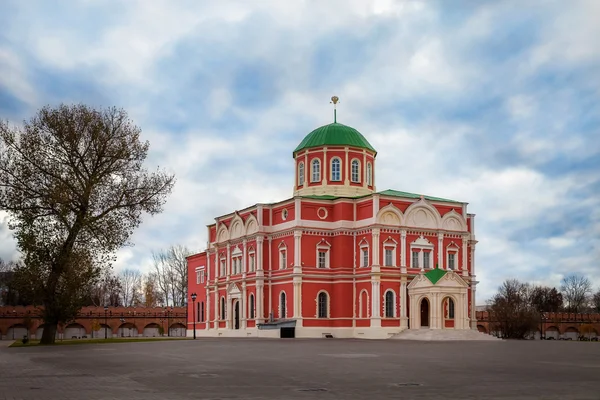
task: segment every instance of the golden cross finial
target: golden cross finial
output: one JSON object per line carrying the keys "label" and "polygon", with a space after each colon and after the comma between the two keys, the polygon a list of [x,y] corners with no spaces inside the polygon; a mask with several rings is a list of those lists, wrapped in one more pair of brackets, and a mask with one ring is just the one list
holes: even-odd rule
{"label": "golden cross finial", "polygon": [[335,104],[334,105],[334,123],[338,122],[337,121],[336,110],[336,105],[339,101],[339,97],[335,96],[332,96],[331,99],[331,103]]}

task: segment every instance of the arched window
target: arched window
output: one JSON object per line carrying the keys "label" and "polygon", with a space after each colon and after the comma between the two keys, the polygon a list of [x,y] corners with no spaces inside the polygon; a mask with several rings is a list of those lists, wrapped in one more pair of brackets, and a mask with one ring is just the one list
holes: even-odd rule
{"label": "arched window", "polygon": [[325,292],[321,292],[318,296],[318,318],[327,318],[328,316],[328,297],[326,293]]}
{"label": "arched window", "polygon": [[394,300],[394,292],[390,290],[386,292],[385,297],[385,317],[388,318],[393,318],[394,316],[394,307],[395,309]]}
{"label": "arched window", "polygon": [[341,163],[339,158],[334,158],[331,162],[331,180],[334,181],[341,181]]}
{"label": "arched window", "polygon": [[285,292],[281,292],[280,297],[280,318],[286,318],[286,296]]}
{"label": "arched window", "polygon": [[255,306],[254,295],[252,294],[250,294],[249,299],[249,311],[250,319],[254,319],[255,317]]}
{"label": "arched window", "polygon": [[355,159],[353,159],[351,165],[351,180],[356,183],[360,182],[359,165],[359,161]]}
{"label": "arched window", "polygon": [[312,162],[312,176],[311,181],[314,182],[319,182],[320,180],[320,160],[318,159],[314,159]]}
{"label": "arched window", "polygon": [[225,320],[225,299],[223,296],[221,299],[221,320]]}
{"label": "arched window", "polygon": [[298,166],[298,185],[300,186],[304,185],[305,174],[304,167],[304,162],[300,162]]}
{"label": "arched window", "polygon": [[455,309],[454,303],[453,299],[449,298],[448,301],[448,318],[450,319],[454,319]]}
{"label": "arched window", "polygon": [[368,186],[372,186],[372,165],[369,161],[369,163],[367,163],[367,184]]}

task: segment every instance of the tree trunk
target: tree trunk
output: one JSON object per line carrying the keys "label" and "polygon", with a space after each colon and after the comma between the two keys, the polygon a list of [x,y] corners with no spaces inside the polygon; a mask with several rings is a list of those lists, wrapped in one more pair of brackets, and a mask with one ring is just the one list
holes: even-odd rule
{"label": "tree trunk", "polygon": [[54,323],[50,322],[45,322],[44,325],[42,337],[40,343],[41,344],[54,344],[55,342],[57,327],[58,324],[55,321]]}

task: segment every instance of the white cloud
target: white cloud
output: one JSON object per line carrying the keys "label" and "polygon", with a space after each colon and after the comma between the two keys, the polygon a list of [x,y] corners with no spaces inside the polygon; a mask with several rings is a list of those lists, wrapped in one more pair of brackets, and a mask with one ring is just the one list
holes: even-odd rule
{"label": "white cloud", "polygon": [[[581,161],[600,153],[600,147],[572,124],[583,112],[576,103],[578,86],[562,87],[526,81],[548,66],[574,69],[598,61],[598,25],[594,23],[595,1],[557,9],[543,8],[539,40],[527,51],[496,62],[482,61],[474,43],[484,49],[487,41],[510,34],[502,21],[514,13],[510,2],[465,10],[468,15],[461,23],[452,23],[430,3],[377,0],[222,2],[176,1],[139,1],[123,3],[89,1],[73,8],[77,11],[107,6],[102,24],[87,29],[84,19],[47,18],[30,5],[22,5],[32,24],[14,26],[6,33],[16,45],[0,45],[0,84],[35,108],[47,102],[31,81],[32,66],[81,74],[102,87],[111,100],[126,108],[152,145],[148,165],[160,165],[175,173],[179,180],[161,216],[147,217],[132,239],[137,246],[120,250],[117,267],[150,268],[152,251],[178,242],[199,250],[206,242],[206,226],[216,216],[260,202],[277,201],[292,196],[292,150],[312,128],[331,122],[330,95],[340,95],[339,121],[357,127],[379,151],[376,169],[378,190],[391,188],[469,201],[469,210],[477,214],[479,299],[487,298],[506,277],[523,276],[555,283],[564,271],[584,267],[597,281],[600,276],[592,267],[593,255],[568,256],[573,243],[600,246],[592,237],[600,237],[600,203],[580,194],[598,178],[571,169],[551,176],[537,167],[559,156]],[[239,103],[236,93],[238,68],[248,65],[263,68],[273,89],[274,103],[264,107]],[[534,231],[569,208],[590,210],[590,223],[579,227],[567,226],[561,231],[522,242],[514,238],[521,229]],[[0,250],[9,256],[14,254],[5,229],[0,231]],[[586,87],[600,86],[600,74],[595,70],[585,78]],[[214,121],[236,120],[236,128],[214,128]],[[184,127],[171,131],[168,121],[182,121]],[[249,79],[241,84],[249,91],[257,83]],[[399,107],[389,111],[397,104],[409,105],[411,112]],[[157,115],[164,117],[165,123],[156,123]]]}

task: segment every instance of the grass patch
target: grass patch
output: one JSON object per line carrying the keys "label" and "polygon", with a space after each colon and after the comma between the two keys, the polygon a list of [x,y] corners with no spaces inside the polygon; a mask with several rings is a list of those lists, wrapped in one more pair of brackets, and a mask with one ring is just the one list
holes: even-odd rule
{"label": "grass patch", "polygon": [[[58,340],[52,345],[78,345],[95,344],[118,343],[145,342],[165,341],[182,340],[190,340],[186,337],[168,338],[151,338],[118,338],[98,339]],[[44,346],[46,345],[41,345],[39,340],[31,340],[24,345],[21,340],[17,340],[8,347],[21,347]]]}

